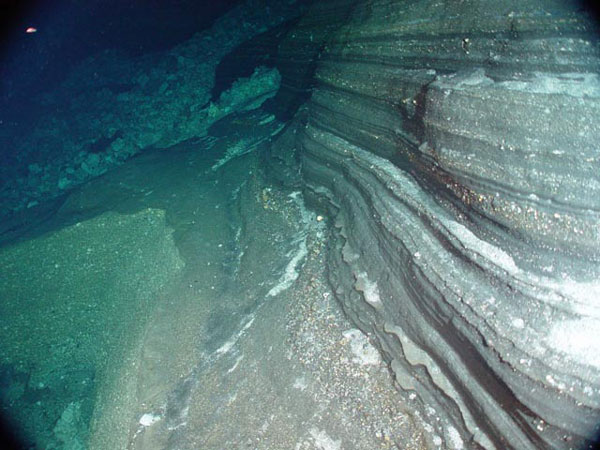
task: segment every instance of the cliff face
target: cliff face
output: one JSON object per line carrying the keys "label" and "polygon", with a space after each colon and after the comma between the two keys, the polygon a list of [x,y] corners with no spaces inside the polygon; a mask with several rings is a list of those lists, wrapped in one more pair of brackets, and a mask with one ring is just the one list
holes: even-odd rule
{"label": "cliff face", "polygon": [[286,36],[278,54],[284,94],[310,87],[312,95],[296,114],[295,123],[276,142],[269,161],[275,168],[293,168],[292,148],[301,165],[301,181],[314,204],[327,209],[337,231],[330,245],[330,280],[347,314],[374,338],[391,365],[399,387],[426,425],[432,444],[456,448],[477,444],[487,448],[577,448],[593,439],[600,421],[600,202],[599,150],[600,134],[600,56],[597,23],[575,3],[547,1],[462,2],[363,0],[320,2]]}

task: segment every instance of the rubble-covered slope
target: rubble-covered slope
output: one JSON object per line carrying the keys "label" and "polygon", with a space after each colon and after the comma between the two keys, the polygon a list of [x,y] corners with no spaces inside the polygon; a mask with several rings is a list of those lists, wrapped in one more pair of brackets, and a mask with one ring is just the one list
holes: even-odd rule
{"label": "rubble-covered slope", "polygon": [[250,0],[240,4],[221,17],[209,28],[167,51],[132,57],[115,49],[91,56],[77,65],[58,88],[31,99],[39,109],[36,120],[23,125],[17,131],[8,125],[0,129],[0,143],[9,147],[6,152],[15,155],[15,164],[0,166],[0,216],[4,217],[12,213],[41,204],[47,200],[64,194],[74,187],[119,165],[132,156],[150,147],[166,148],[188,139],[206,135],[206,131],[211,124],[232,112],[256,107],[278,91],[280,78],[277,71],[253,68],[217,98],[211,98],[215,80],[215,71],[222,58],[243,42],[299,15],[303,5],[292,2],[269,2]]}
{"label": "rubble-covered slope", "polygon": [[[279,57],[302,65],[302,52],[316,38],[323,37],[311,99],[296,115],[296,126],[282,136],[272,154],[273,167],[284,166],[294,160],[284,155],[295,146],[307,191],[336,218],[337,236],[331,243],[329,277],[347,313],[365,330],[374,335],[394,371],[399,387],[409,393],[425,422],[431,444],[455,448],[478,445],[488,448],[577,448],[593,439],[600,423],[600,347],[599,215],[600,65],[597,23],[575,3],[547,1],[461,2],[366,0],[352,2],[350,19],[344,19],[351,2],[322,2],[299,23],[299,32],[289,36]],[[340,9],[337,31],[329,36],[317,33],[334,14],[323,15],[326,6]],[[291,84],[284,74],[282,87]]]}

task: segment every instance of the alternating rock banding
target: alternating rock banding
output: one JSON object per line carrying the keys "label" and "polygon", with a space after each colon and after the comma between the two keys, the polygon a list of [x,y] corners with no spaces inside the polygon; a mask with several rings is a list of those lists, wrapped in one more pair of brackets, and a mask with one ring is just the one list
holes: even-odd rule
{"label": "alternating rock banding", "polygon": [[[600,63],[597,24],[574,4],[527,2],[407,2],[366,0],[353,3],[349,20],[341,13],[337,30],[322,43],[311,99],[297,114],[297,128],[272,151],[277,157],[295,143],[307,192],[336,216],[337,240],[331,244],[329,276],[346,311],[363,330],[373,334],[394,370],[400,388],[417,394],[433,445],[443,442],[450,448],[476,444],[489,448],[575,448],[593,439],[600,421],[600,366],[597,339],[600,329],[600,217],[599,211]],[[318,10],[300,21],[302,34],[287,37],[289,41],[314,39],[305,24],[320,22]],[[296,53],[301,46],[283,42],[281,59],[302,60]],[[290,84],[284,73],[282,87]]]}

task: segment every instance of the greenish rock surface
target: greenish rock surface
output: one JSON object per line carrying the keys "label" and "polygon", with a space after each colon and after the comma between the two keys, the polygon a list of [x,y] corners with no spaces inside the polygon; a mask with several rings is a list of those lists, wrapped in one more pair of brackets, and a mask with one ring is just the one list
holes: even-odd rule
{"label": "greenish rock surface", "polygon": [[146,209],[133,214],[106,213],[97,217],[42,236],[0,249],[0,264],[2,268],[0,314],[2,318],[0,360],[1,374],[14,380],[9,389],[2,385],[3,404],[15,421],[36,444],[45,448],[84,448],[89,427],[120,427],[128,424],[106,422],[110,415],[102,412],[108,410],[129,409],[131,399],[114,387],[135,372],[134,362],[140,336],[161,290],[177,277],[184,265],[174,244],[171,230],[166,226],[164,210]]}

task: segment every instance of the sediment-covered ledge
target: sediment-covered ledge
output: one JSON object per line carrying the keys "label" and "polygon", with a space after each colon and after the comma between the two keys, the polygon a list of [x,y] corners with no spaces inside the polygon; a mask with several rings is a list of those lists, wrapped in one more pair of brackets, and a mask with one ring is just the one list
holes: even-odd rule
{"label": "sediment-covered ledge", "polygon": [[[600,363],[596,337],[600,331],[600,234],[598,152],[600,117],[599,43],[596,23],[574,3],[528,2],[404,2],[367,0],[354,3],[350,18],[323,42],[311,98],[298,114],[297,123],[272,151],[276,159],[295,145],[307,192],[334,216],[337,237],[331,244],[329,278],[348,315],[374,338],[387,357],[399,385],[430,433],[430,444],[455,448],[478,445],[488,448],[578,448],[593,440],[600,422]],[[307,28],[296,39],[310,40]],[[281,50],[303,48],[286,44]],[[302,60],[290,50],[290,59]]]}

